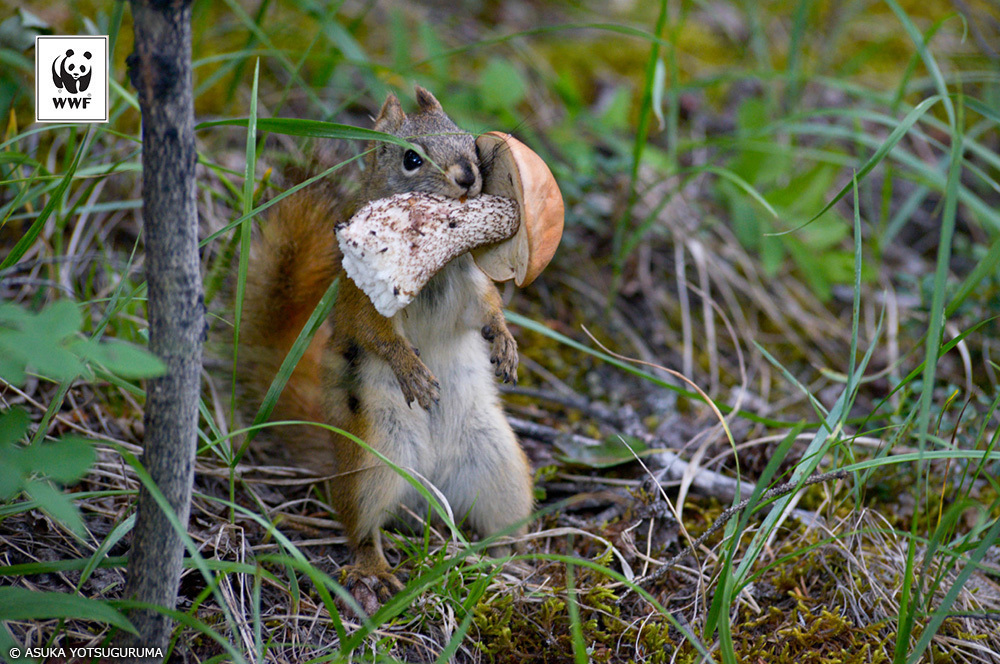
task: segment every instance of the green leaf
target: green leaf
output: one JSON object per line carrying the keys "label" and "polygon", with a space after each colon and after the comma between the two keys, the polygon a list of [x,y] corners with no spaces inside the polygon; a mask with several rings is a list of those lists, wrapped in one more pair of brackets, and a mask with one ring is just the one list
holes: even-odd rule
{"label": "green leaf", "polygon": [[725,168],[710,166],[705,166],[696,170],[713,173],[727,181],[740,190],[766,209],[774,218],[778,219],[778,213],[760,193],[749,183],[737,174]]}
{"label": "green leaf", "polygon": [[786,244],[779,239],[770,235],[766,235],[760,239],[760,256],[763,270],[767,276],[776,276],[784,265],[786,254]]}
{"label": "green leaf", "polygon": [[980,101],[970,97],[964,97],[963,102],[968,108],[973,110],[981,115],[985,118],[992,120],[995,124],[1000,124],[1000,112],[995,108],[989,106]]}
{"label": "green leaf", "polygon": [[11,448],[3,450],[4,463],[0,464],[0,502],[4,502],[12,500],[20,491],[22,487],[24,479],[20,457],[21,448]]}
{"label": "green leaf", "polygon": [[[241,327],[249,264],[252,225],[250,218],[246,218],[239,229],[240,249],[236,280],[233,329],[233,367],[237,366]],[[259,74],[259,58],[254,73],[246,144],[242,216],[247,217],[253,206],[252,194],[254,187],[256,157],[257,105]],[[231,383],[231,409],[236,410],[237,377],[234,371]]]}
{"label": "green leaf", "polygon": [[67,381],[89,372],[85,362],[92,362],[106,367],[109,372],[127,378],[143,378],[161,375],[167,370],[161,360],[143,348],[119,340],[98,341],[78,337],[82,321],[80,308],[73,302],[62,300],[54,303],[36,314],[15,305],[0,305],[0,361],[0,376],[15,384],[23,383],[25,370],[29,368],[52,379]]}
{"label": "green leaf", "polygon": [[64,484],[76,481],[86,473],[95,460],[96,456],[92,444],[84,438],[68,436],[54,442],[34,444],[22,449],[24,466],[59,483]]}
{"label": "green leaf", "polygon": [[85,531],[83,522],[78,510],[74,503],[51,483],[47,481],[34,480],[27,482],[24,486],[24,491],[34,500],[38,503],[39,507],[53,518],[78,535],[83,535]]}
{"label": "green leaf", "polygon": [[20,360],[22,366],[31,368],[48,377],[58,380],[69,380],[83,373],[85,368],[82,362],[73,354],[59,345],[59,339],[47,335],[45,330],[32,323],[21,330],[0,331],[0,352],[7,354],[9,360]]}
{"label": "green leaf", "polygon": [[0,25],[0,48],[6,48],[16,52],[21,52],[33,47],[37,35],[51,32],[50,26],[43,20],[21,7],[15,14],[5,19]]}
{"label": "green leaf", "polygon": [[948,619],[951,608],[973,573],[981,569],[981,562],[988,552],[995,549],[995,544],[1000,536],[1000,519],[996,519],[969,556],[967,562],[956,576],[944,598],[940,601],[920,635],[920,639],[910,653],[906,663],[915,664],[919,661],[930,646],[931,640],[936,636],[944,621]]}
{"label": "green leaf", "polygon": [[449,78],[448,71],[448,65],[450,61],[442,56],[445,51],[445,47],[439,36],[439,30],[428,21],[419,21],[417,30],[420,43],[425,53],[434,77],[439,81],[445,81]]}
{"label": "green leaf", "polygon": [[18,407],[14,407],[0,414],[0,448],[5,448],[12,445],[22,439],[27,432],[30,419],[26,411]]}
{"label": "green leaf", "polygon": [[406,18],[400,7],[392,7],[389,12],[388,31],[390,37],[388,41],[391,51],[391,56],[394,69],[401,70],[407,68],[412,60],[410,39],[411,31],[406,22]]}
{"label": "green leaf", "polygon": [[95,340],[82,340],[72,345],[71,349],[85,359],[99,364],[115,375],[125,378],[148,378],[163,375],[167,370],[166,366],[161,359],[143,347],[119,340],[109,339],[99,343]]}
{"label": "green leaf", "polygon": [[814,294],[823,302],[828,302],[832,295],[832,287],[823,266],[826,256],[816,253],[794,237],[787,236],[782,238],[789,252]]}
{"label": "green leaf", "polygon": [[58,300],[40,311],[34,319],[33,324],[46,331],[46,335],[51,339],[61,340],[81,330],[82,318],[79,308],[75,303],[68,300]]}
{"label": "green leaf", "polygon": [[738,241],[747,249],[752,251],[759,249],[763,235],[762,221],[758,212],[742,193],[734,182],[727,180],[722,180],[717,183],[717,188],[728,204],[730,220],[733,231]]}
{"label": "green leaf", "polygon": [[659,450],[652,450],[644,443],[638,439],[628,438],[624,443],[619,437],[612,437],[601,444],[594,446],[574,443],[571,439],[559,439],[554,442],[563,454],[557,456],[561,461],[593,468],[608,468],[634,461],[638,457],[647,456]]}
{"label": "green leaf", "polygon": [[610,101],[604,109],[600,117],[601,122],[604,128],[608,130],[619,130],[624,131],[628,130],[630,123],[631,97],[629,91],[624,87],[618,87],[611,97]]}
{"label": "green leaf", "polygon": [[137,516],[134,512],[123,521],[115,526],[113,530],[109,533],[90,557],[81,571],[79,579],[76,583],[77,590],[82,587],[101,563],[112,560],[107,554],[120,540],[133,529]]}
{"label": "green leaf", "polygon": [[138,634],[131,623],[119,612],[103,602],[79,596],[53,592],[38,592],[16,587],[0,587],[0,620],[6,621],[15,620],[44,620],[56,618],[65,619],[82,619],[109,624],[134,634]]}
{"label": "green leaf", "polygon": [[485,108],[493,110],[513,110],[524,98],[526,94],[526,85],[518,69],[505,59],[493,58],[480,73],[479,84],[480,100]]}
{"label": "green leaf", "polygon": [[743,101],[737,111],[737,125],[740,134],[750,134],[767,126],[770,120],[770,105],[765,98],[749,96]]}
{"label": "green leaf", "polygon": [[13,325],[18,325],[23,323],[31,318],[31,314],[23,308],[13,303],[4,302],[0,304],[0,324]]}
{"label": "green leaf", "polygon": [[[813,252],[819,253],[839,246],[849,233],[849,227],[841,221],[835,213],[829,212],[828,213],[803,230],[801,235],[803,243],[809,247]],[[851,259],[853,263],[853,253]]]}
{"label": "green leaf", "polygon": [[[941,95],[935,95],[923,101],[911,110],[882,143],[872,156],[857,171],[857,176],[860,180],[878,165],[912,127],[933,105],[942,100]],[[852,185],[848,183],[841,188],[823,207],[808,220],[799,226],[779,233],[779,235],[793,233],[810,224],[828,211],[850,190]],[[946,100],[949,105],[950,100]]]}
{"label": "green leaf", "polygon": [[19,386],[23,385],[26,379],[25,370],[25,363],[4,353],[0,353],[0,377],[12,385]]}
{"label": "green leaf", "polygon": [[4,375],[23,380],[23,372],[29,367],[48,377],[60,380],[69,380],[85,372],[86,368],[79,359],[65,348],[65,340],[78,332],[81,324],[81,315],[78,306],[70,301],[60,300],[36,314],[15,306],[4,307],[1,320],[6,325],[0,328],[0,357],[6,358],[0,367]]}
{"label": "green leaf", "polygon": [[[854,253],[846,250],[833,250],[824,253],[819,265],[831,283],[838,284],[852,283],[856,275]],[[857,274],[863,282],[871,282],[876,275],[872,267],[866,264],[861,266]]]}
{"label": "green leaf", "polygon": [[768,104],[762,99],[749,97],[737,108],[737,141],[736,145],[739,149],[737,157],[727,165],[731,171],[747,181],[759,187],[772,182],[780,176],[788,172],[791,162],[788,152],[777,155],[752,147],[753,137],[769,123],[770,112]]}
{"label": "green leaf", "polygon": [[346,59],[354,63],[367,63],[370,59],[362,46],[349,31],[342,26],[337,20],[322,22],[324,33],[331,43],[337,47]]}
{"label": "green leaf", "polygon": [[838,175],[838,167],[832,164],[822,163],[791,177],[787,185],[768,194],[767,199],[778,208],[784,208],[788,213],[803,216],[812,212],[815,208],[823,205],[827,193],[833,185]]}

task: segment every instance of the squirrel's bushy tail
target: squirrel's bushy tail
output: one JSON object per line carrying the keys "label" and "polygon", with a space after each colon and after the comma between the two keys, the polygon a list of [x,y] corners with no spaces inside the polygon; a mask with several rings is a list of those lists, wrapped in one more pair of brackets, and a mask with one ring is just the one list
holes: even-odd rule
{"label": "squirrel's bushy tail", "polygon": [[[291,347],[340,268],[340,254],[336,244],[334,226],[342,213],[333,196],[321,187],[313,187],[284,199],[274,206],[251,249],[240,335],[237,374],[244,391],[245,407],[252,418]],[[324,422],[321,371],[322,351],[330,336],[329,324],[323,322],[286,385],[271,416],[271,420],[298,420]],[[323,428],[312,426],[282,427],[267,438],[279,441],[295,436],[295,445],[281,445],[291,456],[290,460],[325,473],[333,472],[329,433]]]}

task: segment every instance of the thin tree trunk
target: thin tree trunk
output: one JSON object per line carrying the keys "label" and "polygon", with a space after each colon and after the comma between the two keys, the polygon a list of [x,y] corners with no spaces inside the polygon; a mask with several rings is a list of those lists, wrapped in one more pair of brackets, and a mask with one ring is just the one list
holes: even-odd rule
{"label": "thin tree trunk", "polygon": [[[131,0],[136,48],[128,60],[131,82],[138,91],[142,117],[143,206],[148,292],[148,312],[151,350],[168,365],[166,376],[149,381],[145,415],[145,448],[142,463],[185,528],[189,514],[197,436],[198,410],[202,348],[205,331],[204,305],[198,253],[195,168],[196,164],[191,71],[190,0]],[[127,573],[125,597],[174,609],[184,553],[182,539],[144,486],[140,492]],[[138,610],[129,614],[140,636],[124,638],[128,645],[167,648],[173,621],[153,610]]]}

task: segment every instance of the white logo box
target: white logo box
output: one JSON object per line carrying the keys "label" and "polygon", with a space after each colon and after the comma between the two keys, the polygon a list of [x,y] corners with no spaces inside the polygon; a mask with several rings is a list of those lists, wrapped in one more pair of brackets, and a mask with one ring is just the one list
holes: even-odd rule
{"label": "white logo box", "polygon": [[102,123],[108,121],[108,36],[40,36],[35,37],[35,122],[69,122]]}

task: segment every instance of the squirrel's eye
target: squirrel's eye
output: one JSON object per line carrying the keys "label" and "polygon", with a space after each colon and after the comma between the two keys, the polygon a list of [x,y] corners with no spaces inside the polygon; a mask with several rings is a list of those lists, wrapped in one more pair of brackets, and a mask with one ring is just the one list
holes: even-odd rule
{"label": "squirrel's eye", "polygon": [[411,149],[408,149],[403,156],[403,166],[404,170],[411,172],[416,170],[422,166],[423,160],[418,153]]}

